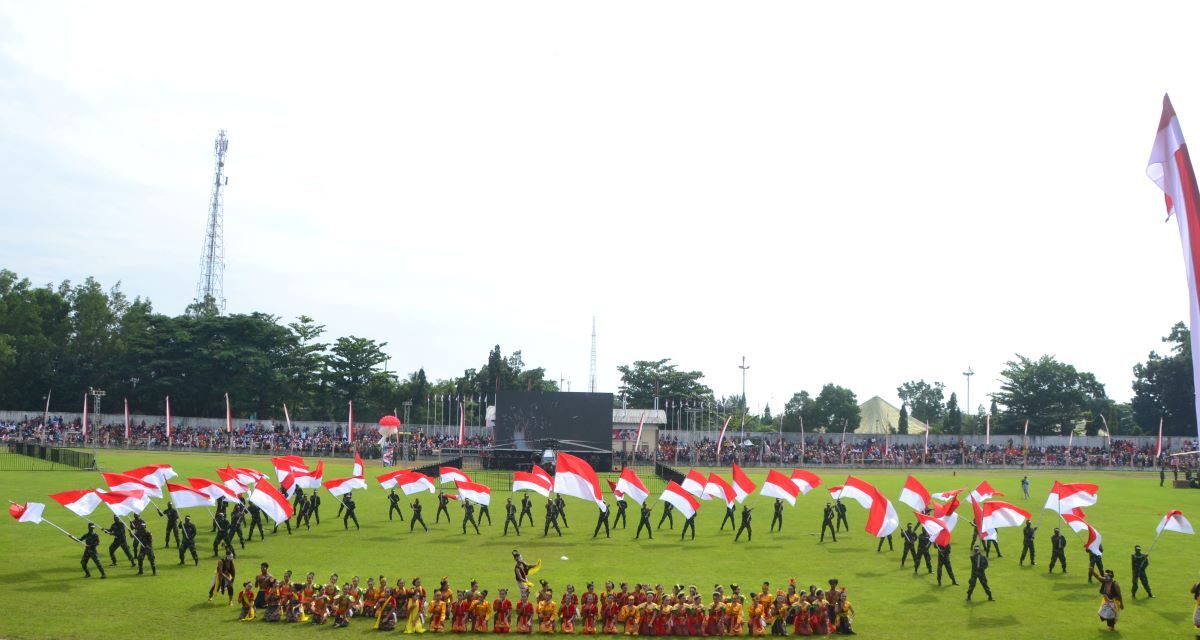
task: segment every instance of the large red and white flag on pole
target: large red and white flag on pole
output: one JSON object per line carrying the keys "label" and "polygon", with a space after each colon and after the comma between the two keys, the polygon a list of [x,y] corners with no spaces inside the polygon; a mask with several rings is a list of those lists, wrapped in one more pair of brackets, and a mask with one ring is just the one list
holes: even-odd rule
{"label": "large red and white flag on pole", "polygon": [[274,523],[278,524],[290,519],[293,514],[293,507],[283,495],[265,478],[261,478],[255,484],[248,498],[250,502],[258,506]]}
{"label": "large red and white flag on pole", "polygon": [[45,505],[41,503],[30,502],[23,504],[12,503],[9,508],[10,515],[19,522],[24,523],[33,523],[37,524],[41,523]]}
{"label": "large red and white flag on pole", "polygon": [[224,395],[226,407],[226,419],[227,433],[232,435],[233,429],[231,407],[230,399],[228,393],[225,393]]}
{"label": "large red and white flag on pole", "polygon": [[482,484],[470,482],[457,482],[456,486],[460,497],[475,503],[490,506],[491,491],[490,488]]}
{"label": "large red and white flag on pole", "polygon": [[794,469],[790,477],[791,481],[795,484],[802,494],[806,495],[810,491],[823,483],[817,475],[807,471],[798,469]]}
{"label": "large red and white flag on pole", "polygon": [[88,394],[84,393],[84,401],[82,423],[82,436],[84,441],[86,441],[88,434]]}
{"label": "large red and white flag on pole", "polygon": [[627,496],[640,505],[644,503],[648,496],[648,490],[632,467],[625,467],[622,471],[620,476],[615,486],[615,490],[620,492],[625,496]]}
{"label": "large red and white flag on pole", "polygon": [[732,507],[736,500],[736,493],[731,485],[725,480],[715,473],[710,473],[704,489],[705,494],[707,497],[720,499],[724,501],[727,507]]}
{"label": "large red and white flag on pole", "polygon": [[932,504],[933,516],[943,521],[952,532],[958,520],[957,508],[961,505],[956,495],[943,504]]}
{"label": "large red and white flag on pole", "polygon": [[915,477],[910,474],[906,480],[898,501],[907,505],[916,511],[923,513],[928,507],[932,499],[931,495],[923,485]]}
{"label": "large red and white flag on pole", "polygon": [[1084,543],[1086,550],[1098,556],[1102,555],[1101,544],[1102,540],[1101,536],[1097,530],[1084,520],[1082,516],[1075,515],[1071,513],[1062,513],[1062,517],[1069,527],[1077,533],[1086,533],[1086,537]]}
{"label": "large red and white flag on pole", "polygon": [[636,454],[639,449],[641,439],[643,430],[644,422],[647,413],[643,411],[640,417],[637,432],[636,431],[635,445],[634,449]]}
{"label": "large red and white flag on pole", "polygon": [[439,467],[439,483],[444,484],[463,481],[470,482],[471,478],[466,474],[457,468],[446,466]]}
{"label": "large red and white flag on pole", "polygon": [[990,540],[995,539],[997,528],[1021,526],[1030,517],[1030,513],[1012,504],[1001,501],[993,501],[984,503],[974,502],[974,508],[976,509],[977,523],[981,539]]}
{"label": "large red and white flag on pole", "polygon": [[117,473],[102,472],[102,476],[105,482],[112,491],[143,491],[149,496],[161,499],[162,495],[161,489],[156,485],[150,482],[123,474]]}
{"label": "large red and white flag on pole", "polygon": [[600,483],[596,473],[589,463],[578,457],[565,453],[559,452],[556,457],[556,472],[554,476],[554,491],[558,494],[570,496],[593,502],[603,511],[607,510],[607,506],[603,500]]}
{"label": "large red and white flag on pole", "polygon": [[689,492],[680,485],[670,480],[659,499],[672,505],[686,518],[690,518],[694,516],[699,507],[699,501]]}
{"label": "large red and white flag on pole", "polygon": [[991,487],[989,483],[985,480],[980,483],[971,493],[969,499],[973,502],[981,503],[998,496],[1005,496],[1002,492],[997,491]]}
{"label": "large red and white flag on pole", "polygon": [[892,533],[899,525],[898,515],[890,501],[874,486],[854,476],[848,476],[846,482],[840,489],[837,497],[853,499],[869,511],[868,519],[866,525],[866,531],[877,537],[883,537]]}
{"label": "large red and white flag on pole", "polygon": [[360,455],[356,450],[355,455],[355,461],[352,470],[352,476],[356,477],[363,478],[365,474],[365,467]]}
{"label": "large red and white flag on pole", "polygon": [[708,499],[704,492],[705,485],[707,484],[707,478],[695,469],[690,469],[680,485],[683,489],[695,497],[703,499]]}
{"label": "large red and white flag on pole", "polygon": [[553,478],[543,469],[537,465],[533,465],[530,472],[526,472],[518,471],[514,472],[512,491],[532,491],[541,495],[547,498],[553,488]]}
{"label": "large red and white flag on pole", "polygon": [[406,495],[427,491],[432,494],[436,491],[435,485],[432,478],[416,471],[410,471],[398,479],[398,485]]}
{"label": "large red and white flag on pole", "polygon": [[219,498],[223,498],[228,501],[236,501],[239,491],[235,491],[231,489],[224,484],[213,481],[206,478],[198,478],[192,477],[187,479],[189,485],[195,490],[204,493],[214,500]]}
{"label": "large red and white flag on pole", "polygon": [[152,464],[123,472],[125,475],[130,476],[146,482],[152,483],[158,487],[162,487],[168,480],[177,476],[177,474],[170,465],[164,464]]}
{"label": "large red and white flag on pole", "polygon": [[732,415],[726,417],[726,419],[719,433],[716,454],[717,462],[720,463],[720,455],[726,431],[729,424],[732,418]]}
{"label": "large red and white flag on pole", "polygon": [[1099,489],[1097,485],[1085,483],[1076,483],[1066,484],[1055,481],[1049,494],[1044,509],[1054,510],[1059,513],[1067,513],[1077,508],[1095,505],[1098,499],[1097,494]]}
{"label": "large red and white flag on pole", "polygon": [[846,481],[841,490],[838,499],[854,499],[864,508],[870,509],[878,492],[874,486],[860,479],[853,476],[848,476]]}
{"label": "large red and white flag on pole", "polygon": [[1155,458],[1160,457],[1162,453],[1162,444],[1163,422],[1163,418],[1164,417],[1160,416],[1160,421],[1158,431],[1156,446],[1156,453]]}
{"label": "large red and white flag on pole", "polygon": [[[1148,162],[1147,175],[1164,193],[1168,217],[1174,214],[1181,239],[1186,275],[1189,291],[1189,326],[1191,330],[1191,348],[1193,363],[1193,390],[1200,399],[1200,298],[1197,287],[1200,282],[1200,191],[1180,125],[1169,96],[1164,95],[1162,113]],[[1196,405],[1198,434],[1200,434],[1200,404]]]}
{"label": "large red and white flag on pole", "polygon": [[398,483],[400,477],[410,472],[409,470],[401,469],[400,470],[396,470],[377,476],[377,480],[383,489],[393,489]]}
{"label": "large red and white flag on pole", "polygon": [[990,446],[990,413],[986,418],[986,427],[985,444]]}
{"label": "large red and white flag on pole", "polygon": [[1194,534],[1194,530],[1189,521],[1185,518],[1180,510],[1170,510],[1164,517],[1157,527],[1156,530],[1157,535],[1161,535],[1163,531],[1172,531],[1187,534]]}
{"label": "large red and white flag on pole", "polygon": [[919,511],[915,511],[914,513],[920,524],[937,545],[943,547],[950,543],[951,539],[952,527],[950,526],[940,518],[928,516]]}
{"label": "large red and white flag on pole", "polygon": [[346,478],[338,478],[332,479],[323,483],[326,489],[335,497],[339,497],[357,489],[365,490],[367,486],[363,478],[355,477],[350,477]]}
{"label": "large red and white flag on pole", "polygon": [[732,464],[732,482],[735,492],[737,502],[741,503],[749,496],[750,496],[757,487],[749,478],[737,464]]}
{"label": "large red and white flag on pole", "polygon": [[458,445],[461,447],[465,445],[465,438],[466,416],[464,403],[460,399],[459,404],[459,430]]}
{"label": "large red and white flag on pole", "polygon": [[124,437],[127,442],[130,438],[131,433],[130,422],[130,418],[128,402],[126,397],[124,400]]}
{"label": "large red and white flag on pole", "polygon": [[172,427],[170,405],[170,401],[169,396],[166,396],[166,435],[168,442],[168,446],[170,445],[170,441],[172,436]]}
{"label": "large red and white flag on pole", "polygon": [[781,499],[789,503],[793,507],[800,492],[799,487],[787,476],[774,469],[770,469],[766,479],[760,491],[760,495],[767,497],[771,497]]}
{"label": "large red and white flag on pole", "polygon": [[100,505],[101,501],[100,497],[94,490],[88,489],[82,490],[71,490],[49,495],[50,498],[74,513],[82,517],[89,515]]}
{"label": "large red and white flag on pole", "polygon": [[206,493],[184,485],[172,483],[167,483],[166,488],[168,489],[171,502],[179,509],[195,507],[208,507],[215,505],[215,499]]}
{"label": "large red and white flag on pole", "polygon": [[141,513],[149,503],[149,497],[139,490],[117,491],[109,491],[97,490],[96,493],[104,504],[118,517]]}

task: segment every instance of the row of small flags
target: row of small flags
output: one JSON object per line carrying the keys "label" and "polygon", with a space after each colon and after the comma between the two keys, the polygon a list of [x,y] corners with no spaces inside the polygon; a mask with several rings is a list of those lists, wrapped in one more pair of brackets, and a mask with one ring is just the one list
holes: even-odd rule
{"label": "row of small flags", "polygon": [[[177,475],[169,465],[153,464],[120,473],[100,473],[108,489],[78,489],[53,494],[48,497],[84,519],[103,503],[119,518],[139,513],[151,505],[161,513],[153,498],[164,498],[163,488],[176,508],[211,507],[220,499],[236,501],[243,493],[278,525],[294,514],[289,499],[298,487],[314,490],[323,487],[337,498],[357,489],[366,490],[365,467],[357,453],[350,477],[324,479],[324,461],[311,468],[300,455],[271,458],[279,488],[260,470],[227,466],[216,470],[219,482],[204,478],[187,478],[187,485],[168,482]],[[671,504],[687,518],[694,516],[701,500],[720,499],[730,508],[758,491],[760,496],[782,500],[794,507],[797,498],[824,484],[818,475],[798,468],[788,475],[770,468],[761,489],[735,463],[728,481],[716,473],[704,474],[691,468],[680,483],[669,481],[658,499]],[[554,476],[535,464],[529,472],[515,471],[511,490],[535,492],[547,498],[552,492],[593,502],[602,510],[607,509],[597,474],[584,459],[559,452]],[[897,501],[911,508],[922,527],[939,546],[947,543],[958,520],[959,495],[966,492],[965,488],[931,494],[915,476],[908,475]],[[1098,504],[1098,484],[1054,482],[1043,509],[1056,512],[1075,533],[1085,535],[1084,547],[1099,556],[1101,535],[1086,519],[1084,508]],[[1000,528],[1021,526],[1032,515],[1014,504],[994,499],[1003,495],[984,480],[966,495],[980,539],[994,541]],[[827,488],[832,499],[852,499],[869,512],[865,529],[875,537],[889,536],[899,525],[899,517],[892,502],[872,484],[850,475],[843,484]],[[455,467],[440,467],[437,483],[454,485],[460,498],[490,506],[491,489]],[[398,488],[407,495],[437,491],[434,479],[414,470],[395,470],[375,477],[383,489]],[[607,481],[613,496],[643,504],[651,494],[633,468],[625,467],[616,481]],[[1179,510],[1169,511],[1157,525],[1155,543],[1164,531],[1194,534],[1191,524]],[[43,503],[10,504],[10,515],[21,522],[45,522]]]}

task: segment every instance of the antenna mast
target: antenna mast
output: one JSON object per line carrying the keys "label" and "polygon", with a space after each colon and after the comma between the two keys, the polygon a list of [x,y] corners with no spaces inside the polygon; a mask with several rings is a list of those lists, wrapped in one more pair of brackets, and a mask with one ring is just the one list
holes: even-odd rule
{"label": "antenna mast", "polygon": [[215,308],[219,314],[225,311],[226,303],[223,292],[224,251],[223,236],[223,219],[224,215],[223,190],[229,180],[224,174],[224,167],[228,144],[226,130],[219,130],[214,146],[215,164],[214,178],[204,245],[201,262],[201,271],[195,301],[199,306]]}
{"label": "antenna mast", "polygon": [[591,339],[590,375],[589,378],[589,392],[596,393],[597,381],[597,344],[595,315],[593,317],[593,327]]}

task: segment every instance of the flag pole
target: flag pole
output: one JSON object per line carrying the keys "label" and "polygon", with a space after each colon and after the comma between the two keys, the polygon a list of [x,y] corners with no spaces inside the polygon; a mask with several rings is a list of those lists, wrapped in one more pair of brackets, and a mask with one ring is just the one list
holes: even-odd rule
{"label": "flag pole", "polygon": [[1162,534],[1162,531],[1159,531],[1146,554],[1148,556],[1154,549],[1158,541]]}
{"label": "flag pole", "polygon": [[[82,545],[84,543],[73,535],[62,528],[55,524],[51,521],[43,517],[40,520],[40,522],[44,522],[50,525],[66,535],[71,538],[78,543]],[[11,504],[18,504],[11,500],[7,500]]]}

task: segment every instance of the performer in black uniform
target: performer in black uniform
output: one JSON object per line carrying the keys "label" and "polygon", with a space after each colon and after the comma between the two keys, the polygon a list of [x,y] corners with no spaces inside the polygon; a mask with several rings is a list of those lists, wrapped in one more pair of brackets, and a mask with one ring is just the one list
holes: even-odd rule
{"label": "performer in black uniform", "polygon": [[[297,512],[295,511],[296,507],[294,507],[294,513],[298,529],[301,518],[301,513],[303,513],[305,502],[304,500],[299,500],[298,504],[301,511]],[[283,522],[286,528],[288,535],[292,534],[291,520],[286,518]],[[273,535],[278,532],[279,523],[276,523],[273,528]],[[314,490],[314,498],[316,494]]]}
{"label": "performer in black uniform", "polygon": [[562,526],[569,529],[569,524],[566,516],[565,509],[566,504],[561,495],[556,494],[554,500],[556,516],[562,520]]}
{"label": "performer in black uniform", "polygon": [[837,542],[834,520],[835,522],[835,510],[828,501],[823,512],[820,541],[823,542],[827,528],[834,542]]}
{"label": "performer in black uniform", "polygon": [[213,557],[218,557],[220,546],[225,543],[227,549],[230,554],[234,554],[230,539],[228,540],[229,534],[229,524],[223,512],[217,512],[214,521],[216,528],[213,544]]}
{"label": "performer in black uniform", "polygon": [[599,512],[595,529],[593,534],[593,538],[596,538],[602,525],[606,533],[606,538],[610,538],[610,530],[609,521],[610,513],[609,506],[605,500]]}
{"label": "performer in black uniform", "polygon": [[480,532],[474,516],[474,504],[468,499],[463,499],[463,508],[462,533],[467,534],[467,525],[468,523],[472,525],[479,536]]}
{"label": "performer in black uniform", "polygon": [[519,524],[523,524],[526,517],[528,517],[530,526],[534,526],[535,522],[532,513],[532,502],[527,492],[522,496],[521,503],[521,510],[517,522]]}
{"label": "performer in black uniform", "polygon": [[732,529],[736,529],[737,525],[735,520],[736,504],[728,504],[720,529],[722,532],[727,521],[730,525]]}
{"label": "performer in black uniform", "polygon": [[1055,528],[1051,540],[1051,558],[1049,568],[1049,572],[1053,572],[1053,569],[1056,563],[1061,562],[1062,572],[1066,573],[1066,563],[1065,550],[1067,542],[1065,536],[1062,535],[1059,528]]}
{"label": "performer in black uniform", "polygon": [[388,510],[389,521],[393,519],[392,514],[394,513],[400,516],[400,521],[404,520],[399,504],[400,498],[393,488],[388,495],[389,505],[389,512]]}
{"label": "performer in black uniform", "polygon": [[139,576],[143,574],[144,562],[148,557],[152,571],[152,575],[157,575],[156,570],[156,561],[152,539],[152,534],[148,527],[138,527],[135,535],[139,543],[139,550],[137,559],[138,571]]}
{"label": "performer in black uniform", "polygon": [[99,560],[97,549],[100,543],[99,535],[95,533],[96,525],[92,523],[88,523],[88,532],[76,540],[83,543],[85,548],[81,561],[81,565],[85,573],[85,577],[92,577],[88,565],[89,560],[93,562],[100,573],[102,578],[106,578],[106,574],[104,569]]}
{"label": "performer in black uniform", "polygon": [[241,549],[245,549],[245,540],[243,532],[243,525],[245,521],[245,509],[240,503],[235,505],[232,514],[232,518],[230,524],[230,544],[232,544],[233,535],[237,536]]}
{"label": "performer in black uniform", "polygon": [[660,529],[664,521],[669,521],[669,529],[673,529],[673,505],[669,502],[663,501],[663,511],[658,524],[656,528]]}
{"label": "performer in black uniform", "polygon": [[889,547],[889,552],[894,550],[892,535],[893,537],[893,533],[888,533],[886,536],[880,537],[877,547],[877,553],[881,552],[885,539]]}
{"label": "performer in black uniform", "polygon": [[986,556],[982,554],[980,549],[977,545],[973,550],[971,557],[972,568],[966,597],[966,601],[970,601],[977,582],[979,582],[987,595],[989,601],[994,600],[987,581],[986,572],[989,562]]}
{"label": "performer in black uniform", "polygon": [[184,564],[185,553],[189,551],[196,565],[198,565],[198,556],[196,550],[196,538],[197,530],[189,515],[184,517],[184,521],[180,529],[182,534],[180,543],[178,547],[180,565]]}
{"label": "performer in black uniform", "polygon": [[939,545],[938,547],[937,572],[937,581],[940,586],[942,583],[943,568],[944,568],[953,585],[957,587],[957,582],[950,562],[951,544],[947,543],[944,547]]}
{"label": "performer in black uniform", "polygon": [[321,503],[321,498],[318,491],[314,490],[309,497],[309,509],[305,519],[307,525],[309,518],[315,517],[317,525],[320,524],[319,508]]}
{"label": "performer in black uniform", "polygon": [[635,539],[639,539],[642,529],[645,528],[650,539],[653,539],[652,528],[650,523],[651,513],[651,509],[648,504],[644,503],[641,506],[639,523],[635,535]]}
{"label": "performer in black uniform", "polygon": [[1146,572],[1149,564],[1149,559],[1148,554],[1143,554],[1140,546],[1135,546],[1135,552],[1131,555],[1132,565],[1132,594],[1135,599],[1138,590],[1139,580],[1146,593],[1148,598],[1154,598],[1151,591]]}
{"label": "performer in black uniform", "polygon": [[545,516],[544,537],[548,535],[548,532],[552,526],[560,537],[563,536],[558,524],[558,517],[557,508],[553,500],[547,499],[545,510]]}
{"label": "performer in black uniform", "polygon": [[746,532],[748,537],[748,542],[752,541],[752,529],[751,525],[752,513],[752,509],[743,504],[741,514],[741,523],[735,535],[735,542],[739,540],[742,532]]}
{"label": "performer in black uniform", "polygon": [[1036,566],[1035,555],[1036,555],[1035,544],[1037,526],[1035,528],[1030,521],[1026,520],[1023,530],[1023,547],[1021,556],[1018,564],[1022,566],[1027,553],[1031,562],[1031,566]]}
{"label": "performer in black uniform", "polygon": [[164,548],[169,548],[172,536],[175,538],[176,546],[179,547],[179,536],[178,532],[179,518],[179,514],[172,503],[168,502],[168,505],[163,514],[167,519],[164,544]]}
{"label": "performer in black uniform", "polygon": [[783,503],[781,499],[776,498],[774,504],[774,512],[770,527],[769,532],[773,532],[777,523],[780,531],[782,531],[783,517]]}
{"label": "performer in black uniform", "polygon": [[343,520],[344,528],[348,531],[348,522],[352,519],[356,525],[356,530],[360,529],[359,523],[356,516],[356,504],[353,499],[352,492],[347,492],[340,501],[345,510],[345,514]]}
{"label": "performer in black uniform", "polygon": [[412,515],[410,521],[410,532],[414,530],[415,525],[419,522],[427,533],[428,529],[422,517],[422,506],[418,499],[415,499],[411,506],[412,510]]}
{"label": "performer in black uniform", "polygon": [[[305,495],[302,487],[296,487],[295,492],[293,496],[293,508],[294,512],[298,512],[301,499],[305,497]],[[287,495],[286,490],[281,487],[281,493],[286,496]]]}
{"label": "performer in black uniform", "polygon": [[443,513],[446,515],[448,522],[452,522],[448,509],[449,498],[444,491],[439,491],[437,497],[438,505],[435,517],[435,524],[440,523],[440,518]]}
{"label": "performer in black uniform", "polygon": [[225,516],[228,506],[228,502],[223,495],[218,497],[215,503],[215,514],[213,520],[213,527],[211,531],[217,532],[216,515]]}
{"label": "performer in black uniform", "polygon": [[517,511],[516,507],[513,503],[510,496],[506,501],[505,507],[506,517],[504,525],[504,534],[506,537],[510,523],[511,523],[518,536],[520,535],[519,526],[517,519]]}
{"label": "performer in black uniform", "polygon": [[265,540],[264,530],[262,520],[262,510],[257,504],[252,503],[247,507],[247,511],[250,515],[248,537],[251,541],[256,527],[260,535],[260,541]]}
{"label": "performer in black uniform", "polygon": [[489,504],[479,503],[479,522],[482,522],[485,517],[486,517],[489,526],[491,526],[492,522],[490,517]]}
{"label": "performer in black uniform", "polygon": [[907,523],[906,529],[902,533],[903,547],[901,564],[901,568],[903,568],[906,560],[910,554],[916,564],[917,559],[917,554],[915,546],[917,539],[917,535],[912,528],[912,523]]}
{"label": "performer in black uniform", "polygon": [[108,529],[101,529],[104,533],[108,534],[114,538],[109,548],[111,562],[110,566],[116,566],[117,563],[115,553],[116,549],[121,549],[129,561],[132,568],[134,565],[134,557],[130,550],[128,542],[126,537],[127,529],[126,525],[114,514],[113,523]]}
{"label": "performer in black uniform", "polygon": [[140,545],[140,537],[137,535],[140,530],[148,528],[147,524],[138,513],[134,513],[129,524],[129,531],[133,544],[133,550],[135,557],[138,554]]}
{"label": "performer in black uniform", "polygon": [[840,498],[838,498],[835,505],[835,509],[837,516],[837,530],[841,530],[841,527],[845,527],[846,531],[849,531],[848,519],[846,518],[847,508],[842,502]]}
{"label": "performer in black uniform", "polygon": [[691,539],[694,540],[695,536],[695,525],[696,513],[693,513],[690,517],[686,518],[681,533],[681,540],[682,542],[689,529],[691,530]]}
{"label": "performer in black uniform", "polygon": [[931,540],[927,531],[923,527],[918,536],[916,558],[914,562],[914,575],[916,574],[923,557],[927,568],[927,573],[932,573],[932,565],[930,551]]}
{"label": "performer in black uniform", "polygon": [[1105,569],[1104,569],[1102,556],[1103,550],[1102,543],[1098,549],[1099,553],[1094,553],[1089,549],[1087,550],[1089,561],[1089,577],[1088,581],[1090,585],[1092,582],[1093,573],[1098,576],[1104,575]]}
{"label": "performer in black uniform", "polygon": [[626,500],[621,499],[616,501],[617,513],[613,523],[613,528],[617,528],[619,523],[621,529],[626,527],[626,510],[628,505]]}

